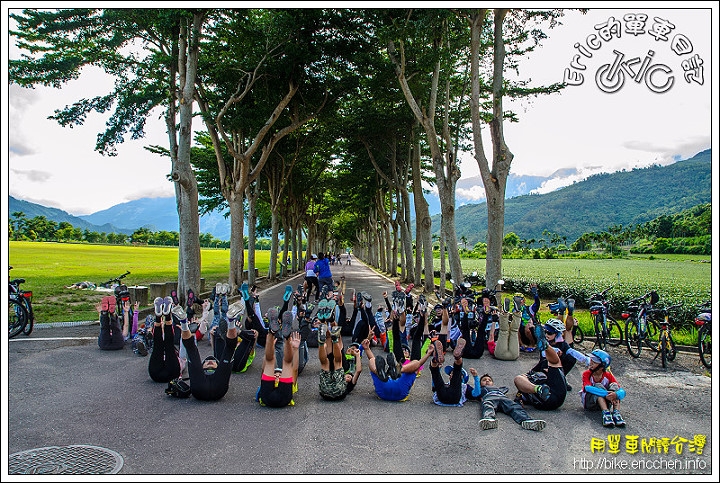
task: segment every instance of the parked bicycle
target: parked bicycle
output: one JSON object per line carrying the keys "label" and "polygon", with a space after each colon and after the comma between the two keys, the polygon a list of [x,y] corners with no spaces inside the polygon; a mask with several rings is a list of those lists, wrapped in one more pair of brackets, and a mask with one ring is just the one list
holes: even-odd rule
{"label": "parked bicycle", "polygon": [[657,323],[659,332],[659,339],[657,345],[657,353],[654,359],[660,356],[662,367],[666,369],[668,361],[673,361],[677,354],[675,341],[672,336],[672,328],[669,313],[679,307],[683,304],[677,304],[661,309],[654,309],[655,321]]}
{"label": "parked bicycle", "polygon": [[702,363],[707,369],[711,369],[711,331],[711,318],[710,305],[711,301],[709,300],[697,307],[701,311],[694,319],[695,324],[698,328],[698,352]]}
{"label": "parked bicycle", "polygon": [[608,345],[615,347],[620,345],[623,341],[623,329],[614,317],[610,314],[611,305],[607,298],[607,292],[614,287],[609,287],[601,292],[592,295],[588,302],[590,312],[593,318],[596,341],[596,346],[604,351]]}
{"label": "parked bicycle", "polygon": [[[34,327],[34,313],[32,305],[32,298],[33,292],[20,289],[20,285],[27,281],[21,278],[9,280],[9,338],[15,337],[21,332],[25,335],[30,335]],[[17,307],[22,307],[22,311]],[[10,265],[9,269],[14,268]]]}
{"label": "parked bicycle", "polygon": [[127,271],[126,272],[119,276],[111,279],[105,282],[98,285],[99,287],[110,288],[114,288],[114,286],[122,284],[121,283],[122,279],[123,279],[132,272],[128,271]]}
{"label": "parked bicycle", "polygon": [[621,315],[625,321],[625,338],[628,351],[632,357],[636,358],[640,357],[644,345],[652,350],[656,350],[658,339],[657,335],[658,331],[657,326],[648,315],[654,310],[653,306],[658,302],[659,297],[656,291],[651,291],[640,297],[627,302],[628,308]]}

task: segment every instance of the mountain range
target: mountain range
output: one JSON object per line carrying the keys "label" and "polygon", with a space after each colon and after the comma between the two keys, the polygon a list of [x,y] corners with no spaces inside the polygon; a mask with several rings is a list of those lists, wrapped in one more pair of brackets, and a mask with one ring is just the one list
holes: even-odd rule
{"label": "mountain range", "polygon": [[[509,175],[507,184],[505,210],[505,233],[514,232],[522,239],[542,238],[544,229],[566,237],[569,244],[584,233],[604,231],[611,226],[643,223],[663,214],[672,214],[698,204],[711,202],[711,150],[706,150],[689,159],[676,162],[667,166],[655,166],[592,176],[584,180],[546,194],[530,194],[549,180],[576,175],[575,169],[561,170],[548,177]],[[144,198],[120,204],[89,215],[73,216],[62,210],[46,207],[9,196],[8,213],[23,212],[28,219],[41,215],[55,222],[65,221],[79,228],[99,232],[132,234],[136,229],[144,227],[152,231],[179,231],[179,221],[174,197]],[[455,208],[457,238],[465,237],[468,247],[486,239],[487,223],[486,202],[464,204]],[[221,240],[230,240],[230,226],[223,214],[214,212],[200,217],[200,231]],[[482,183],[478,178],[467,178],[458,182],[457,192]],[[438,197],[430,194],[426,196],[432,213],[440,213]],[[438,234],[440,226],[440,214],[433,216],[433,232]],[[458,205],[464,200],[458,195]]]}

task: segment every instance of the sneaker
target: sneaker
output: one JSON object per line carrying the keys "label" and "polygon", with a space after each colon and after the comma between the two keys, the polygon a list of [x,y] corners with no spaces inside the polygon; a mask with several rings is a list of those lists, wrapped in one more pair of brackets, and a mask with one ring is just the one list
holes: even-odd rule
{"label": "sneaker", "polygon": [[453,355],[455,359],[459,359],[462,358],[463,351],[466,344],[466,340],[461,337],[457,339],[455,348],[453,351]]}
{"label": "sneaker", "polygon": [[436,340],[432,343],[435,349],[433,355],[433,360],[439,364],[443,364],[445,359],[444,352],[443,344],[440,340]]}
{"label": "sneaker", "polygon": [[228,306],[227,315],[228,319],[235,321],[245,313],[245,307],[244,303],[236,302]]}
{"label": "sneaker", "polygon": [[292,312],[287,311],[282,314],[282,334],[283,338],[289,338],[293,330],[292,324],[293,318]]}
{"label": "sneaker", "polygon": [[243,282],[239,290],[241,293],[244,300],[246,301],[250,300],[250,296],[248,288],[248,284],[245,282]]}
{"label": "sneaker", "polygon": [[511,302],[510,298],[506,297],[504,299],[504,312],[509,313],[510,311]]}
{"label": "sneaker", "polygon": [[231,290],[230,285],[227,283],[223,283],[223,294],[225,295],[229,295]]}
{"label": "sneaker", "polygon": [[514,311],[522,312],[523,308],[523,297],[519,296],[515,296],[513,297]]}
{"label": "sneaker", "polygon": [[267,314],[269,327],[272,334],[275,334],[280,331],[281,327],[278,318],[278,312],[276,308],[272,307],[268,309]]}
{"label": "sneaker", "polygon": [[400,374],[397,369],[397,362],[395,356],[393,352],[389,352],[386,357],[387,363],[387,371],[389,378],[396,379],[400,376]]}
{"label": "sneaker", "polygon": [[405,311],[405,306],[406,298],[404,292],[400,291],[394,291],[392,295],[392,308],[396,313],[400,313]]}
{"label": "sneaker", "polygon": [[602,413],[602,425],[605,427],[611,428],[615,427],[615,423],[614,422],[612,413],[608,410],[603,410]]}
{"label": "sneaker", "polygon": [[564,315],[566,310],[568,306],[565,300],[561,297],[557,299],[558,307],[558,312],[560,316]]}
{"label": "sneaker", "polygon": [[142,356],[146,356],[148,355],[148,351],[142,338],[138,338],[135,342],[135,348],[137,352],[138,355]]}
{"label": "sneaker", "polygon": [[187,292],[187,296],[186,303],[188,307],[192,307],[196,300],[195,297],[194,292],[192,289],[188,289]]}
{"label": "sneaker", "polygon": [[535,329],[535,334],[537,341],[536,346],[539,351],[546,350],[548,346],[548,342],[545,336],[545,334],[542,326],[536,324]]}
{"label": "sneaker", "polygon": [[163,313],[163,309],[164,299],[160,297],[156,297],[154,301],[155,315],[160,317]]}
{"label": "sneaker", "polygon": [[326,342],[327,333],[328,327],[326,323],[321,323],[318,329],[318,342],[322,344]]}
{"label": "sneaker", "polygon": [[546,401],[549,399],[550,395],[550,391],[549,386],[545,385],[547,384],[544,384],[536,386],[536,392],[542,401]]}
{"label": "sneaker", "polygon": [[330,328],[330,331],[333,342],[334,342],[338,341],[340,336],[341,336],[342,327],[338,325],[337,325]]}
{"label": "sneaker", "polygon": [[420,296],[419,294],[418,302],[417,306],[418,312],[425,312],[425,311],[427,307],[427,301],[424,295],[422,293]]}
{"label": "sneaker", "polygon": [[291,285],[286,285],[285,290],[285,292],[283,296],[283,300],[285,301],[289,301],[292,295],[293,290]]}
{"label": "sneaker", "polygon": [[170,295],[174,304],[177,305],[179,305],[179,300],[177,296],[177,292],[176,290],[172,290]]}
{"label": "sneaker", "polygon": [[484,418],[479,421],[480,426],[482,430],[495,429],[498,427],[498,423],[496,418]]}
{"label": "sneaker", "polygon": [[164,298],[164,300],[162,312],[164,315],[168,315],[171,311],[173,304],[172,297],[168,296]]}
{"label": "sneaker", "polygon": [[218,295],[222,295],[224,290],[223,283],[219,282],[215,284],[215,294]]}
{"label": "sneaker", "polygon": [[521,425],[524,429],[536,431],[542,431],[545,427],[547,423],[543,420],[538,420],[530,419],[521,422]]}
{"label": "sneaker", "polygon": [[384,358],[379,357],[375,357],[376,373],[379,379],[383,381],[383,382],[387,382],[389,377],[387,371],[386,362]]}
{"label": "sneaker", "polygon": [[612,418],[616,427],[625,427],[626,423],[622,417],[619,411],[620,410],[614,410],[612,413]]}
{"label": "sneaker", "polygon": [[574,312],[575,304],[575,299],[572,298],[568,298],[567,301],[567,305],[568,315],[572,316]]}
{"label": "sneaker", "polygon": [[174,305],[171,310],[172,310],[172,314],[181,322],[187,320],[187,316],[186,312],[181,305]]}

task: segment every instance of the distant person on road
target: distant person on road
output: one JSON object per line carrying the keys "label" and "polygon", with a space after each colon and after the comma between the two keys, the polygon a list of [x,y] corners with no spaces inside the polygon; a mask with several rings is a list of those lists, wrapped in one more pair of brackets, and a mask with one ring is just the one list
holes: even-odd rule
{"label": "distant person on road", "polygon": [[316,304],[318,302],[320,294],[320,288],[318,280],[318,274],[314,271],[318,256],[313,253],[310,259],[305,266],[306,275],[305,276],[305,284],[303,296],[308,300],[313,291],[313,287],[315,287],[315,295],[314,299]]}
{"label": "distant person on road", "polygon": [[180,376],[181,370],[178,351],[175,349],[173,321],[170,315],[172,306],[172,298],[168,296],[164,298],[157,297],[154,301],[155,314],[156,316],[153,329],[153,349],[148,364],[148,371],[152,380],[156,382],[166,383]]}
{"label": "distant person on road", "polygon": [[317,274],[320,291],[331,292],[334,286],[332,275],[330,268],[328,259],[323,252],[318,252],[318,259],[315,264],[314,271]]}
{"label": "distant person on road", "polygon": [[350,253],[348,251],[347,256],[346,266],[347,265],[351,265],[351,260],[352,258]]}

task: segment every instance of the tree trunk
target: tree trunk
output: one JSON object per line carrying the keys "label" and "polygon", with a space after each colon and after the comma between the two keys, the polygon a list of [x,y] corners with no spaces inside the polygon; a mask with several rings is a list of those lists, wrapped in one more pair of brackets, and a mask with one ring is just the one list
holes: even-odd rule
{"label": "tree trunk", "polygon": [[242,197],[232,195],[228,201],[230,212],[229,220],[231,229],[230,244],[230,255],[228,281],[233,291],[242,284],[242,275],[244,267],[244,259],[243,232],[244,228],[243,217],[243,201]]}

